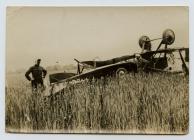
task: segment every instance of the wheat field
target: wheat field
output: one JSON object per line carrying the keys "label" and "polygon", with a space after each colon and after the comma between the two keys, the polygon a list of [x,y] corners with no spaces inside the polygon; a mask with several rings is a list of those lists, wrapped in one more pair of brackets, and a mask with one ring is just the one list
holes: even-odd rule
{"label": "wheat field", "polygon": [[5,94],[6,102],[6,132],[43,133],[109,133],[152,134],[188,134],[189,118],[189,78],[181,75],[153,74],[137,73],[139,74],[127,74],[124,78],[120,79],[113,77],[83,82],[75,85],[69,85],[64,89],[57,93],[49,96],[45,96],[41,93],[32,94],[30,84],[25,80],[23,75],[8,75],[6,78],[7,85]]}

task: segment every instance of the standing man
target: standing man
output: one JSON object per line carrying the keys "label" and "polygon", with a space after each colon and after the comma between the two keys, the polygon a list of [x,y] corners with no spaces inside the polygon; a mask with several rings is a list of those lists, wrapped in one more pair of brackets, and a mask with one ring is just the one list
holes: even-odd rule
{"label": "standing man", "polygon": [[[44,79],[45,77],[47,73],[47,72],[44,68],[40,66],[41,59],[37,59],[37,60],[34,66],[30,67],[28,71],[25,73],[25,77],[30,81],[31,81],[32,91],[37,91],[37,88],[40,87],[42,88],[40,89],[44,89],[43,77]],[[32,78],[30,77],[30,73],[32,74]]]}

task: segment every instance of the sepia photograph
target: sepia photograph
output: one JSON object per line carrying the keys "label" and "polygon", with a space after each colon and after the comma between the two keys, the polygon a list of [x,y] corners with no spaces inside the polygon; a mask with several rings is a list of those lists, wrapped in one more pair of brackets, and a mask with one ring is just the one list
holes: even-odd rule
{"label": "sepia photograph", "polygon": [[6,50],[5,93],[5,131],[8,133],[53,133],[106,134],[176,134],[183,135],[188,134],[189,130],[189,6],[71,6],[59,7],[8,6],[6,9]]}

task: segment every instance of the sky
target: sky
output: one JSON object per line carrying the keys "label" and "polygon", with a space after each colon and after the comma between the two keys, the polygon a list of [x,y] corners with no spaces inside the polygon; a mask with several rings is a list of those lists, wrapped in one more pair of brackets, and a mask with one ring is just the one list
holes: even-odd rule
{"label": "sky", "polygon": [[[94,59],[103,60],[110,59],[114,57],[136,53],[141,51],[138,42],[139,38],[143,35],[148,35],[151,39],[161,37],[164,30],[170,28],[175,32],[176,38],[174,43],[169,47],[189,47],[189,30],[188,7],[161,7],[156,7],[8,7],[6,11],[6,69],[10,71],[23,68],[26,69],[34,64],[34,62],[37,58],[41,58],[43,66],[55,65],[57,61],[61,65],[75,64],[73,59],[75,58],[81,61]],[[158,47],[159,41],[154,41],[152,45],[153,50]]]}

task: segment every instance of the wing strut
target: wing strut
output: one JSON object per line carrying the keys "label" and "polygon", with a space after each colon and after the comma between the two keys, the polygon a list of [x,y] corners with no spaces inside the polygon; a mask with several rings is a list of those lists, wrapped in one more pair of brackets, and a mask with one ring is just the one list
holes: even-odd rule
{"label": "wing strut", "polygon": [[184,68],[187,75],[189,74],[189,71],[187,67],[185,62],[181,53],[181,50],[179,50],[180,57],[182,62],[182,67]]}

